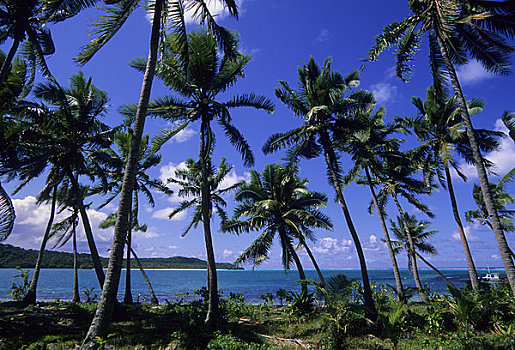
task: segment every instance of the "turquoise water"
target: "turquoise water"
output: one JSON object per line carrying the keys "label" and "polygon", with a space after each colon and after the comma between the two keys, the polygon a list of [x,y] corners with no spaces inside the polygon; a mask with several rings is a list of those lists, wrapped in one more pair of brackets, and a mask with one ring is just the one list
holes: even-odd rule
{"label": "turquoise water", "polygon": [[[268,292],[274,293],[281,288],[288,290],[300,291],[297,271],[284,272],[279,270],[237,271],[223,271],[218,271],[218,286],[228,298],[230,291],[245,295],[247,301],[261,301],[260,296]],[[148,275],[159,302],[177,300],[176,293],[191,292],[206,285],[206,270],[147,270]],[[37,299],[42,301],[71,300],[73,283],[73,269],[43,269],[40,274],[38,285]],[[11,282],[21,282],[13,277],[19,272],[14,269],[0,269],[0,301],[12,300],[9,294]],[[131,270],[132,293],[135,300],[140,293],[140,301],[149,300],[148,290],[139,270]],[[419,270],[423,284],[432,284],[432,291],[438,293],[445,293],[447,284],[432,270]],[[89,269],[79,270],[79,288],[95,288],[94,293],[99,294],[100,289],[94,271]],[[369,279],[374,282],[395,285],[393,274],[391,270],[369,270]],[[468,272],[464,269],[447,269],[442,271],[457,287],[464,285],[468,279]],[[360,270],[327,270],[322,272],[326,278],[332,275],[343,273],[350,279],[362,280]],[[414,285],[410,272],[404,269],[401,273],[405,287]],[[125,283],[123,270],[119,291],[119,300],[123,299]],[[306,271],[307,279],[316,279],[316,271]],[[477,270],[480,277],[485,274],[487,270]],[[492,272],[499,272],[504,277],[503,270],[492,270]],[[81,292],[81,300],[85,296]]]}

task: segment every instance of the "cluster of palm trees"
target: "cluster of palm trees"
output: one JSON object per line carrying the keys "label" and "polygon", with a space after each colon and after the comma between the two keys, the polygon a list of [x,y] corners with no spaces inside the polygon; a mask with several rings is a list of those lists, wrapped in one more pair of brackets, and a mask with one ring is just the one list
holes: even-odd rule
{"label": "cluster of palm trees", "polygon": [[[513,230],[512,212],[505,208],[515,199],[504,191],[503,184],[515,177],[512,171],[498,185],[489,184],[486,169],[491,165],[480,153],[497,148],[500,133],[473,128],[470,117],[484,107],[480,100],[465,101],[454,67],[475,58],[493,73],[508,74],[510,67],[509,56],[514,50],[509,41],[515,37],[514,6],[512,1],[448,0],[409,0],[411,15],[405,21],[388,24],[377,38],[365,61],[375,61],[384,49],[396,45],[396,74],[406,81],[424,34],[428,36],[432,82],[425,100],[412,98],[418,115],[385,123],[385,109],[377,108],[373,93],[359,89],[359,73],[353,70],[346,76],[332,69],[329,58],[320,67],[313,58],[298,67],[298,83],[294,89],[283,80],[274,93],[303,122],[300,127],[270,136],[262,148],[266,155],[286,148],[285,165],[267,165],[261,173],[252,170],[250,182],[219,189],[231,166],[223,160],[218,169],[211,164],[216,135],[212,125],[215,120],[242,158],[245,166],[252,166],[255,159],[247,141],[232,122],[231,109],[248,106],[271,113],[275,105],[265,97],[250,93],[239,94],[226,101],[223,94],[241,78],[250,56],[239,53],[237,35],[216,22],[205,0],[155,0],[148,5],[152,19],[148,56],[131,61],[131,66],[144,74],[138,103],[120,108],[127,121],[113,129],[103,123],[109,96],[80,73],[72,76],[66,89],[55,80],[45,62],[45,56],[55,51],[47,24],[69,19],[86,8],[99,4],[99,0],[0,0],[1,43],[9,38],[13,42],[7,55],[2,55],[0,73],[0,175],[20,182],[15,192],[40,175],[46,174],[45,184],[38,196],[38,203],[50,202],[51,212],[25,304],[35,302],[39,265],[50,237],[57,237],[58,245],[74,239],[79,216],[82,222],[102,293],[98,307],[82,348],[96,348],[95,337],[104,337],[115,305],[125,245],[127,257],[126,302],[130,302],[130,270],[132,231],[147,229],[138,221],[139,197],[142,192],[153,205],[152,190],[172,194],[166,183],[149,177],[146,170],[160,163],[159,151],[162,145],[196,121],[200,130],[198,160],[188,159],[187,167],[170,180],[181,187],[179,194],[187,198],[169,217],[189,208],[195,208],[188,230],[202,222],[207,258],[208,311],[205,324],[213,328],[219,316],[216,269],[210,223],[215,211],[220,217],[222,231],[239,234],[256,230],[262,233],[236,261],[258,264],[267,258],[275,236],[280,240],[284,268],[296,265],[301,280],[306,280],[295,245],[307,250],[323,285],[324,279],[307,244],[313,229],[332,229],[332,221],[319,210],[328,202],[324,194],[307,190],[307,180],[299,177],[297,167],[301,159],[324,158],[328,179],[345,219],[359,259],[368,316],[374,319],[377,313],[371,291],[364,252],[344,194],[344,186],[353,181],[368,187],[371,194],[370,212],[378,213],[399,293],[403,290],[396,255],[405,248],[421,300],[426,300],[418,273],[417,257],[433,268],[417,251],[433,253],[435,248],[425,241],[432,235],[427,223],[407,214],[399,200],[401,196],[430,218],[434,216],[418,196],[430,194],[439,184],[449,192],[453,212],[465,253],[472,287],[477,288],[477,274],[462,224],[450,174],[452,168],[465,179],[458,166],[458,155],[477,167],[480,185],[473,195],[480,209],[466,214],[468,220],[478,219],[488,224],[494,232],[512,290],[515,294],[515,264],[503,232]],[[137,0],[105,0],[101,8],[105,13],[95,24],[95,36],[75,59],[85,65],[122,27],[127,19],[144,2]],[[87,214],[86,195],[107,195],[106,205],[119,197],[118,209],[103,224],[115,228],[106,275],[102,269]],[[0,185],[0,239],[5,239],[12,230],[15,214],[10,198]],[[143,135],[146,116],[163,118],[173,125],[151,138]],[[170,90],[170,95],[150,101],[151,84],[155,76]],[[237,206],[231,219],[225,212],[223,194],[234,190]],[[397,222],[390,222],[395,241],[388,232],[386,205],[391,198],[398,212]],[[413,132],[421,144],[410,150],[403,150],[402,134]],[[185,12],[190,10],[204,29],[188,33]],[[235,0],[222,0],[230,16],[239,16]],[[503,117],[513,139],[515,116],[507,112]],[[37,68],[48,81],[32,87]],[[54,225],[55,213],[69,210],[70,216]],[[347,153],[355,166],[344,170],[341,161]],[[451,97],[447,90],[449,80],[454,92]],[[35,101],[25,99],[32,90]]]}

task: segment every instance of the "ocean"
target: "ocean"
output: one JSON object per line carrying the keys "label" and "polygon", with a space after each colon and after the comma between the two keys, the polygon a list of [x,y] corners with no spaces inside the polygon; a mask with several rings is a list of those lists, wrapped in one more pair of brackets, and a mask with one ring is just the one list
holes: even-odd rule
{"label": "ocean", "polygon": [[[224,297],[229,297],[230,292],[243,294],[246,301],[254,302],[261,302],[261,295],[268,293],[274,293],[281,288],[287,290],[300,291],[297,271],[293,270],[286,273],[281,270],[218,270],[218,286],[222,291]],[[155,293],[160,302],[178,300],[178,294],[188,292],[190,299],[194,291],[206,285],[206,270],[146,270]],[[39,301],[71,300],[73,284],[73,269],[42,269],[39,277],[37,295]],[[13,300],[9,294],[11,283],[21,284],[21,279],[12,277],[19,272],[15,269],[0,269],[0,301]],[[149,292],[140,271],[131,269],[132,294],[134,299],[143,302],[150,302]],[[93,294],[100,294],[100,289],[93,269],[80,269],[79,274],[79,286],[82,300],[86,297],[81,291],[93,288]],[[441,294],[446,292],[446,284],[433,270],[420,270],[420,276],[423,284],[430,284],[433,292]],[[392,270],[369,270],[369,278],[373,282],[396,286]],[[464,285],[468,279],[468,273],[466,269],[443,269],[442,273],[458,287]],[[326,270],[322,272],[325,278],[341,273],[346,275],[349,280],[353,279],[361,280],[361,274],[359,270]],[[401,270],[404,287],[414,287],[413,278],[408,270]],[[119,300],[123,300],[125,284],[125,271],[122,272],[119,289]],[[318,279],[315,271],[306,270],[307,279]],[[505,276],[503,269],[491,269],[491,272],[500,273],[501,277]],[[488,270],[479,268],[478,275],[483,276]]]}

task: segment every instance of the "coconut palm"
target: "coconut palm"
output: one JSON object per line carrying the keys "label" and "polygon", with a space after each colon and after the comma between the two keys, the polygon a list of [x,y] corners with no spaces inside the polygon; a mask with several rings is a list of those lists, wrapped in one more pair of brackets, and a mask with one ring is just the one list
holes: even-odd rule
{"label": "coconut palm", "polygon": [[433,215],[427,206],[420,202],[415,196],[430,193],[432,189],[431,185],[412,177],[419,169],[419,165],[415,160],[417,156],[414,151],[403,153],[392,149],[391,151],[382,155],[383,166],[381,173],[377,174],[376,183],[380,184],[379,190],[377,195],[380,209],[386,207],[389,198],[392,198],[399,213],[408,243],[408,248],[412,251],[410,256],[413,275],[416,287],[420,297],[423,302],[427,302],[427,297],[422,290],[416,258],[415,247],[409,229],[408,223],[404,221],[405,216],[405,212],[399,200],[399,196],[405,198],[408,202],[427,215],[432,218]]}
{"label": "coconut palm", "polygon": [[284,133],[279,133],[271,136],[262,148],[265,153],[271,153],[285,147],[290,147],[287,156],[289,160],[295,162],[302,157],[308,159],[323,156],[326,162],[329,183],[333,186],[338,201],[341,207],[358,255],[364,288],[364,301],[372,319],[377,314],[372,295],[364,253],[347,205],[343,195],[341,167],[339,161],[340,155],[334,150],[334,141],[339,139],[335,132],[341,133],[342,125],[346,120],[345,115],[350,115],[357,110],[366,108],[375,101],[371,93],[361,90],[349,92],[351,88],[356,87],[359,83],[359,77],[357,72],[353,71],[345,77],[338,72],[331,70],[331,60],[327,58],[321,70],[312,56],[308,63],[298,67],[298,90],[293,90],[286,81],[280,81],[280,87],[276,88],[276,96],[287,106],[291,109],[294,115],[304,119],[304,125]]}
{"label": "coconut palm", "polygon": [[392,45],[399,45],[396,54],[396,74],[402,79],[406,81],[413,67],[411,63],[424,35],[428,34],[430,64],[435,87],[440,96],[449,77],[460,109],[460,116],[464,124],[485,203],[492,221],[493,229],[513,295],[515,292],[515,265],[495,207],[493,196],[490,191],[488,178],[478,141],[479,137],[473,127],[463,92],[454,66],[467,63],[470,58],[477,60],[489,71],[500,74],[509,74],[511,67],[509,55],[515,50],[506,39],[511,40],[515,37],[515,23],[513,19],[515,8],[511,0],[501,1],[459,0],[410,0],[409,5],[412,15],[401,22],[394,22],[385,26],[382,33],[376,37],[374,46],[370,49],[369,54],[365,61],[375,61],[381,52]]}
{"label": "coconut palm", "polygon": [[5,80],[8,74],[11,64],[20,44],[24,43],[22,47],[21,52],[26,59],[31,71],[29,84],[31,87],[34,77],[36,66],[40,68],[44,76],[51,77],[50,72],[46,64],[44,56],[55,53],[55,49],[49,29],[45,25],[51,15],[55,15],[54,21],[62,20],[66,17],[52,13],[45,9],[45,2],[40,0],[26,0],[22,1],[14,0],[2,0],[0,3],[0,44],[4,43],[7,39],[12,39],[12,43],[7,55],[0,68],[0,84]]}
{"label": "coconut palm", "polygon": [[[17,174],[21,182],[19,189],[39,175],[50,165],[50,169],[47,183],[40,196],[44,198],[50,198],[49,194],[55,186],[59,186],[64,181],[63,186],[70,188],[76,201],[86,235],[97,277],[101,286],[104,281],[104,274],[98,253],[95,244],[84,201],[84,189],[79,183],[79,176],[86,175],[92,180],[96,179],[91,170],[91,160],[88,156],[93,150],[109,146],[110,129],[98,119],[105,114],[108,100],[107,94],[103,91],[97,89],[91,82],[91,78],[87,79],[80,73],[70,77],[70,87],[65,89],[52,82],[38,85],[35,90],[35,96],[52,107],[42,104],[35,108],[29,108],[28,115],[31,119],[31,127],[24,131],[24,138],[21,144],[26,157],[18,163]],[[34,302],[33,297],[25,302]]]}
{"label": "coconut palm", "polygon": [[[450,198],[454,217],[464,250],[467,262],[471,284],[475,290],[478,286],[478,277],[459,213],[458,206],[454,190],[450,170],[452,166],[461,178],[466,181],[465,175],[461,172],[455,156],[459,155],[468,162],[473,163],[472,152],[459,113],[459,108],[455,97],[443,96],[438,96],[435,87],[428,87],[427,92],[427,97],[425,101],[417,97],[412,97],[412,102],[417,109],[417,118],[407,118],[408,125],[413,128],[418,140],[424,143],[418,148],[424,152],[423,160],[425,176],[431,178],[436,174],[441,186],[448,191]],[[498,143],[495,137],[503,135],[502,133],[483,129],[479,129],[475,131],[479,137],[479,146],[484,153],[498,148]],[[468,104],[469,114],[473,115],[481,111],[484,106],[484,102],[473,98]]]}
{"label": "coconut palm", "polygon": [[502,119],[505,125],[509,130],[509,135],[513,140],[515,143],[515,113],[507,111],[506,110],[503,114]]}
{"label": "coconut palm", "polygon": [[235,208],[233,218],[224,224],[223,231],[237,234],[258,230],[262,232],[258,238],[241,254],[236,263],[250,262],[256,267],[268,258],[274,238],[278,237],[282,250],[282,262],[285,270],[289,270],[294,261],[298,271],[303,293],[307,293],[306,277],[300,260],[294,246],[295,239],[299,239],[300,245],[305,246],[305,236],[310,234],[312,228],[333,229],[329,218],[320,212],[319,208],[325,205],[327,200],[326,196],[322,193],[309,191],[307,187],[307,180],[298,177],[296,168],[291,167],[282,167],[277,164],[266,165],[261,175],[256,170],[251,170],[251,180],[240,187],[235,196],[235,200],[241,203]]}
{"label": "coconut palm", "polygon": [[[184,18],[185,7],[193,12],[202,25],[207,26],[217,33],[218,43],[225,48],[226,53],[231,54],[227,38],[231,37],[228,30],[218,25],[208,9],[205,0],[192,1],[178,0],[156,0],[149,9],[152,15],[152,23],[149,47],[149,53],[134,121],[134,127],[128,159],[124,172],[124,176],[112,246],[107,272],[107,281],[103,289],[96,312],[81,348],[92,348],[99,347],[92,341],[96,336],[104,337],[106,332],[112,305],[116,298],[125,242],[125,238],[129,223],[128,219],[131,208],[131,199],[138,154],[150,97],[151,88],[156,66],[160,38],[165,28],[161,25],[169,22],[181,40],[183,50],[187,48],[186,25]],[[110,0],[109,5],[104,7],[106,14],[101,20],[96,22],[98,36],[87,45],[77,59],[83,65],[114,36],[134,10],[141,4],[147,4],[140,0]],[[238,10],[235,0],[221,0],[232,17],[238,17]]]}
{"label": "coconut palm", "polygon": [[412,255],[404,228],[404,223],[406,223],[413,241],[416,256],[432,269],[450,285],[455,288],[455,285],[447,278],[433,265],[425,258],[420,253],[435,255],[437,254],[435,247],[432,244],[425,242],[431,237],[439,231],[435,230],[428,231],[430,223],[424,220],[418,221],[414,215],[405,214],[404,220],[397,216],[397,223],[391,220],[390,222],[393,233],[398,240],[393,242],[395,249],[395,253],[399,254],[401,250],[405,250],[407,254],[409,267],[412,271]]}
{"label": "coconut palm", "polygon": [[[254,163],[253,153],[244,137],[232,123],[231,108],[251,107],[272,113],[274,106],[267,98],[250,93],[238,95],[225,102],[220,101],[219,95],[235,83],[237,79],[243,76],[244,68],[251,56],[238,54],[220,57],[217,46],[216,36],[210,32],[188,33],[188,49],[185,51],[177,35],[170,35],[165,43],[161,60],[155,73],[163,82],[168,87],[180,97],[170,96],[158,99],[150,104],[149,114],[162,117],[177,124],[171,128],[162,131],[153,139],[155,150],[193,122],[200,122],[200,143],[199,160],[202,176],[202,222],[207,223],[210,219],[211,197],[209,187],[209,170],[211,166],[211,155],[215,140],[215,135],[210,121],[216,120],[230,141],[241,155],[247,167]],[[206,319],[206,324],[213,325],[218,313],[218,300],[216,272],[210,225],[203,225],[210,282],[208,313]],[[146,67],[146,58],[139,58],[131,62],[132,66],[141,71]],[[232,52],[238,52],[238,42],[235,35],[232,40]]]}
{"label": "coconut palm", "polygon": [[398,293],[402,293],[403,288],[400,273],[388,231],[385,219],[386,215],[384,208],[380,206],[375,190],[376,185],[373,180],[377,175],[381,173],[383,165],[381,155],[393,149],[397,149],[402,140],[392,137],[392,133],[398,131],[397,125],[393,124],[385,124],[383,120],[385,111],[382,107],[374,111],[374,107],[372,104],[367,110],[357,114],[351,119],[353,123],[360,125],[351,133],[347,133],[347,137],[341,139],[340,149],[350,154],[354,163],[354,167],[349,170],[348,181],[361,177],[365,178],[357,183],[368,185],[371,193],[374,206],[379,218],[391,260]]}
{"label": "coconut palm", "polygon": [[73,200],[71,208],[66,206],[59,211],[69,210],[70,211],[69,215],[57,223],[53,225],[50,235],[55,241],[54,248],[64,246],[72,238],[73,267],[74,272],[73,281],[73,292],[72,303],[79,303],[80,301],[78,278],[78,258],[77,251],[76,234],[78,222],[78,207],[73,204],[77,201]]}
{"label": "coconut palm", "polygon": [[[143,193],[151,206],[155,205],[151,190],[156,190],[171,195],[172,191],[168,189],[162,181],[158,179],[152,179],[148,173],[149,169],[160,164],[161,159],[161,155],[151,152],[149,145],[149,136],[145,135],[142,139],[139,152],[139,156],[133,189],[132,204],[132,209],[129,215],[129,222],[127,236],[126,273],[124,303],[132,303],[133,301],[131,290],[131,277],[130,279],[131,265],[132,229],[136,228],[145,230],[147,228],[138,224],[139,203],[139,193]],[[103,208],[110,203],[120,194],[123,177],[123,170],[126,163],[130,147],[132,136],[131,130],[124,132],[117,132],[114,136],[114,142],[117,147],[116,151],[111,148],[100,150],[93,155],[97,162],[101,164],[104,169],[100,169],[100,172],[107,178],[92,188],[89,195],[104,194],[109,194],[109,197],[101,204],[99,208]],[[101,227],[107,227],[116,223],[110,217],[107,224]],[[154,302],[158,301],[155,294],[151,299]]]}
{"label": "coconut palm", "polygon": [[[514,221],[515,215],[515,211],[508,208],[509,205],[515,203],[515,197],[506,191],[505,185],[510,182],[515,178],[515,169],[513,169],[500,179],[498,183],[490,183],[490,189],[494,196],[494,204],[499,216],[502,228],[506,232],[515,232],[515,227]],[[470,222],[479,221],[483,224],[488,225],[492,230],[493,227],[479,186],[474,183],[473,192],[473,197],[478,209],[466,211],[466,219]]]}

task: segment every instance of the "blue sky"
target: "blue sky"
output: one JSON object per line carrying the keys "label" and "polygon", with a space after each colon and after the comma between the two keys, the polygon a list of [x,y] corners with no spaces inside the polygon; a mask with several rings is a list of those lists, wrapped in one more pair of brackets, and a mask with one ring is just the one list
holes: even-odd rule
{"label": "blue sky", "polygon": [[[248,109],[234,111],[233,121],[248,140],[256,156],[255,170],[261,171],[266,163],[280,162],[283,152],[264,157],[260,147],[271,134],[298,126],[301,122],[275,98],[274,89],[280,79],[296,85],[297,66],[313,55],[320,66],[327,57],[333,58],[333,69],[345,74],[359,67],[373,41],[384,25],[395,20],[400,20],[408,15],[407,1],[388,1],[371,0],[353,1],[305,0],[240,0],[240,20],[228,19],[223,12],[218,13],[220,23],[241,33],[241,51],[253,56],[242,79],[226,94],[228,99],[234,92],[253,92],[264,95],[273,100],[277,107],[273,115]],[[99,13],[94,10],[90,10],[72,19],[51,27],[57,53],[48,58],[50,68],[61,84],[66,85],[70,75],[80,70],[92,77],[96,87],[109,92],[111,108],[104,121],[114,127],[121,119],[116,109],[125,103],[136,102],[139,95],[142,75],[126,65],[133,58],[147,54],[150,24],[142,10],[137,11],[127,22],[122,30],[85,67],[77,67],[72,59],[88,41],[89,22]],[[180,199],[156,194],[156,206],[143,205],[140,219],[150,227],[146,233],[136,233],[133,241],[137,253],[142,257],[183,255],[205,258],[204,245],[200,228],[181,239],[180,235],[189,221],[186,215],[170,222],[166,216]],[[385,52],[377,62],[368,64],[362,73],[360,87],[374,92],[378,103],[386,108],[388,121],[397,115],[414,115],[415,109],[411,103],[411,96],[424,97],[430,81],[426,44],[417,56],[411,81],[407,85],[392,75],[393,58],[392,51]],[[474,126],[503,130],[499,118],[504,110],[515,111],[514,94],[515,76],[499,77],[486,73],[476,61],[458,69],[464,92],[468,98],[477,97],[486,100],[485,110],[473,118]],[[338,206],[331,200],[323,211],[333,219],[334,231],[316,231],[317,241],[310,245],[322,269],[355,268],[359,266],[345,222]],[[368,190],[353,184],[343,190],[364,248],[369,267],[378,269],[391,268],[385,245],[380,241],[383,236],[377,217],[369,215],[366,210],[370,199]],[[441,267],[465,267],[466,263],[446,192],[442,190],[430,197],[421,199],[436,213],[431,228],[439,231],[432,241],[440,254],[429,258],[435,265]],[[5,242],[26,248],[38,249],[49,212],[48,206],[36,207],[34,197],[41,188],[43,181],[35,181],[13,197],[18,217],[12,236]],[[162,148],[162,164],[151,172],[153,176],[165,179],[187,158],[198,155],[198,125],[194,125]],[[477,266],[502,266],[493,234],[485,226],[465,223],[470,245]],[[212,223],[217,261],[232,262],[257,236],[258,232],[236,236],[219,233],[217,220]],[[248,178],[248,169],[244,168],[240,158],[224,137],[223,133],[218,133],[213,162],[217,165],[224,156],[236,168],[229,176],[228,182]],[[325,166],[321,159],[301,162],[300,174],[310,180],[310,189],[325,192],[332,198],[333,192],[325,179]],[[98,211],[93,204],[90,214],[100,255],[106,256],[112,239],[112,230],[97,230],[96,226],[115,206]],[[515,144],[509,139],[505,139],[499,152],[486,156],[497,164],[497,172],[502,175],[515,166]],[[463,166],[469,177],[467,184],[455,178],[455,185],[461,213],[473,208],[472,184],[478,180],[474,170]],[[280,251],[275,245],[269,260],[260,266],[264,269],[281,269]],[[167,124],[162,121],[148,118],[145,131],[152,135]],[[164,96],[168,90],[156,79],[152,89],[152,97]],[[82,252],[88,252],[85,237],[81,234],[79,247]],[[306,269],[312,268],[305,253],[300,251]],[[403,202],[406,210],[426,219]],[[343,156],[344,168],[350,168],[349,158]],[[513,248],[515,242],[515,234],[507,234]],[[396,216],[395,207],[388,210],[391,219]],[[9,192],[16,186],[15,182],[5,185]],[[400,256],[401,267],[407,267],[406,259]],[[415,140],[410,139],[407,144],[416,145]],[[71,251],[70,245],[60,250]],[[92,199],[95,205],[100,199]]]}

